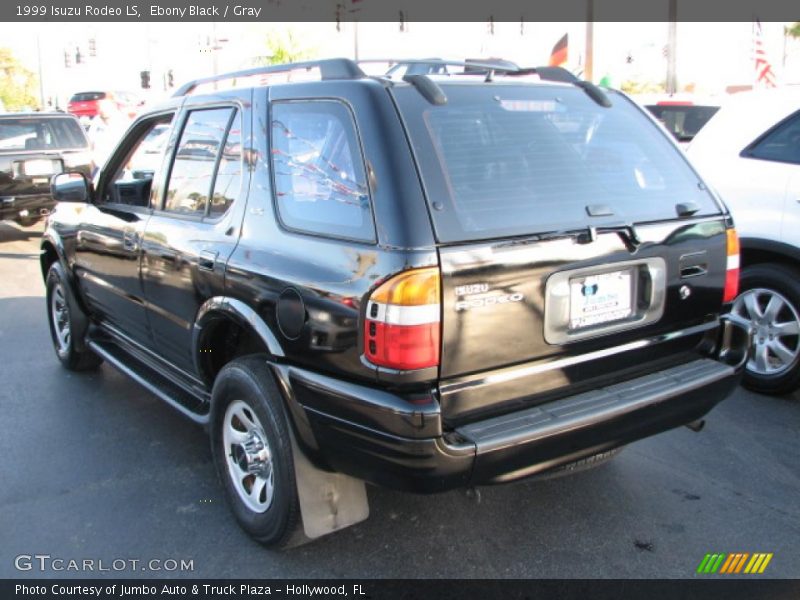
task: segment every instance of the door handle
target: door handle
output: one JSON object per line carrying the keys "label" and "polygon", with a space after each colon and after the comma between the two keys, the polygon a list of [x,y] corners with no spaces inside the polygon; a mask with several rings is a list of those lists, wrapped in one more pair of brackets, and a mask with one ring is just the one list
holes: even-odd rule
{"label": "door handle", "polygon": [[138,247],[139,240],[137,232],[129,230],[125,230],[123,234],[123,246],[125,250],[132,251],[136,251]]}
{"label": "door handle", "polygon": [[218,253],[213,251],[201,251],[199,255],[198,262],[198,268],[204,270],[213,271]]}

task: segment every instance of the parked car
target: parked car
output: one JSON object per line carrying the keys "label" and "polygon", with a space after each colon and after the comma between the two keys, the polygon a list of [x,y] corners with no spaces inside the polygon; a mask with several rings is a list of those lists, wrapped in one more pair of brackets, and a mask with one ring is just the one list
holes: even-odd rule
{"label": "parked car", "polygon": [[733,213],[741,235],[742,261],[741,294],[733,305],[734,314],[750,323],[755,332],[752,358],[748,362],[744,382],[750,389],[765,393],[782,394],[798,389],[800,381],[800,87],[788,87],[772,90],[743,92],[733,96],[698,134],[688,149],[688,156],[728,205]]}
{"label": "parked car", "polygon": [[89,91],[75,93],[70,99],[67,106],[67,112],[81,118],[92,119],[100,113],[100,103],[105,102],[111,102],[118,111],[129,118],[133,118],[143,105],[143,101],[132,92],[114,91]]}
{"label": "parked car", "polygon": [[[369,515],[364,482],[428,494],[599,464],[630,442],[685,424],[699,430],[702,417],[736,387],[746,356],[748,329],[720,314],[737,293],[737,238],[728,214],[661,129],[627,97],[572,78],[567,83],[514,77],[515,70],[458,77],[417,74],[402,81],[366,76],[355,62],[337,59],[256,69],[185,84],[172,100],[141,115],[93,184],[76,173],[57,176],[52,191],[61,203],[49,219],[42,243],[41,268],[47,287],[47,315],[57,356],[68,370],[91,369],[106,360],[209,431],[214,460],[237,522],[254,538],[267,545],[285,545],[303,534],[311,539],[357,522]],[[228,83],[293,71],[318,72],[319,81],[226,89]],[[158,127],[170,129],[155,172],[136,168]],[[183,152],[201,138],[209,152]]]}
{"label": "parked car", "polygon": [[56,204],[50,193],[50,179],[52,175],[64,171],[76,171],[88,174],[90,158],[88,141],[80,125],[75,117],[61,113],[37,113],[12,113],[0,114],[0,220],[14,220],[23,225],[28,226],[42,219]]}
{"label": "parked car", "polygon": [[687,145],[718,110],[720,105],[720,100],[713,98],[703,98],[690,94],[653,97],[649,96],[636,99],[643,105],[662,123],[681,145]]}

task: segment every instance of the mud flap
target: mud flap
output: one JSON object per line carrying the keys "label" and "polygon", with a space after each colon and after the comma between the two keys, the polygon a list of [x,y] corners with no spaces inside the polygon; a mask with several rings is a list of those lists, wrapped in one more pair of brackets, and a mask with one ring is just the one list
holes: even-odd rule
{"label": "mud flap", "polygon": [[369,511],[365,482],[340,473],[332,473],[319,469],[313,465],[298,446],[293,435],[291,435],[296,481],[304,532],[307,538],[314,539],[345,528],[367,519]]}

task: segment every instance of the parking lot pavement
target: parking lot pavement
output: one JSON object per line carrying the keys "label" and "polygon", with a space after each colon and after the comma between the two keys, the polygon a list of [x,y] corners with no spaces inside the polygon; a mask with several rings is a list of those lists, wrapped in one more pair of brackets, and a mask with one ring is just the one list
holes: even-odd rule
{"label": "parking lot pavement", "polygon": [[76,375],[61,368],[53,354],[45,315],[44,288],[38,266],[38,230],[0,223],[0,472],[0,577],[92,576],[75,571],[17,571],[13,563],[18,555],[44,554],[67,560],[138,560],[193,560],[193,572],[152,572],[127,569],[103,576],[284,577],[676,577],[691,577],[706,552],[774,552],[764,576],[800,578],[800,403],[797,398],[768,398],[740,390],[711,413],[701,434],[681,428],[632,445],[607,466],[571,477],[479,489],[479,494],[461,492],[421,496],[369,488],[371,518],[355,527],[280,554],[263,549],[239,530],[223,501],[204,432],[106,364],[96,373]]}

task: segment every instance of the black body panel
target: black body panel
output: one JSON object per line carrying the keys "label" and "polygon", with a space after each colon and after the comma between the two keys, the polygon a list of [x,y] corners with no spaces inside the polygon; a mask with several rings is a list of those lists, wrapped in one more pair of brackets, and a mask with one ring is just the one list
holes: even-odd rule
{"label": "black body panel", "polygon": [[[530,231],[530,235],[438,243],[431,217],[442,190],[423,184],[421,160],[431,157],[414,144],[388,80],[351,78],[251,87],[179,97],[139,119],[130,132],[161,115],[175,113],[151,183],[149,204],[125,205],[106,193],[112,173],[100,171],[92,204],[60,204],[49,219],[43,242],[42,269],[60,259],[92,324],[87,342],[91,348],[199,423],[208,423],[214,376],[227,360],[258,352],[274,374],[296,441],[315,465],[399,489],[432,492],[526,476],[699,419],[735,387],[745,358],[748,333],[720,318],[727,265],[726,239],[731,220],[725,213],[614,224],[604,219],[605,230],[594,227],[590,215],[581,231]],[[276,162],[274,105],[316,101],[340,103],[352,117],[356,163],[361,160],[366,178],[354,203],[374,220],[374,240],[300,231],[282,221],[279,181],[287,172],[312,190],[303,201],[321,213],[331,207],[318,184],[331,162],[324,144]],[[225,213],[172,211],[169,182],[190,110],[234,105],[241,114],[242,189]],[[400,273],[425,266],[438,270],[441,297],[423,306],[396,306],[401,317],[428,315],[424,325],[441,334],[439,365],[416,370],[395,370],[371,364],[364,356],[366,308],[377,288]],[[566,324],[572,287],[592,288],[593,278],[622,272],[629,288],[630,316],[594,323]],[[188,155],[205,158],[216,177],[222,160],[207,139],[198,138]],[[355,179],[358,169],[343,169],[339,163],[334,181],[326,174],[327,191]],[[108,164],[125,162],[131,132]],[[462,96],[473,86],[492,86],[491,82],[460,83]],[[302,134],[285,131],[286,148]],[[137,177],[122,184],[146,187]],[[400,82],[405,96],[418,92]]]}

